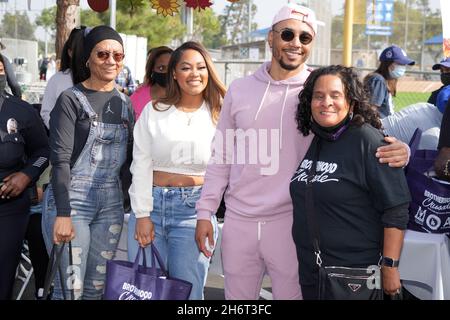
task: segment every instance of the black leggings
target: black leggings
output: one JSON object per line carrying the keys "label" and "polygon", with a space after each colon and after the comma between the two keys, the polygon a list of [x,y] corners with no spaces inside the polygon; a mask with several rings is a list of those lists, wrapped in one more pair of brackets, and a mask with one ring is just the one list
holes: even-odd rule
{"label": "black leggings", "polygon": [[28,193],[25,194],[16,199],[5,202],[0,200],[0,300],[8,300],[12,298],[12,291],[15,279],[16,270],[18,265],[29,218],[29,214],[30,202],[28,198]]}
{"label": "black leggings", "polygon": [[36,291],[40,288],[44,287],[46,272],[49,259],[42,233],[42,229],[41,224],[42,214],[35,213],[35,214],[30,215],[30,219],[27,227],[25,239],[27,240],[30,254],[30,257],[34,272],[35,284],[35,289]]}

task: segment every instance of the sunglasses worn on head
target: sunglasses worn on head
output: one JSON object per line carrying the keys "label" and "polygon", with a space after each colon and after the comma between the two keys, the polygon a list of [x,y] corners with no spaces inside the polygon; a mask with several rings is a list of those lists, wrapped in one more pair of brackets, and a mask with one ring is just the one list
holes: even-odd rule
{"label": "sunglasses worn on head", "polygon": [[[280,31],[273,29],[274,32],[280,33],[280,36],[283,41],[288,42],[292,41],[294,39],[295,35],[294,31],[293,31],[289,29],[284,29]],[[299,38],[300,42],[304,45],[307,45],[311,43],[313,39],[313,36],[309,33],[304,31],[300,33]]]}
{"label": "sunglasses worn on head", "polygon": [[103,61],[105,61],[109,59],[112,54],[113,58],[116,62],[120,62],[124,59],[125,55],[122,53],[114,52],[114,53],[107,51],[97,51],[96,56],[97,54],[97,58]]}

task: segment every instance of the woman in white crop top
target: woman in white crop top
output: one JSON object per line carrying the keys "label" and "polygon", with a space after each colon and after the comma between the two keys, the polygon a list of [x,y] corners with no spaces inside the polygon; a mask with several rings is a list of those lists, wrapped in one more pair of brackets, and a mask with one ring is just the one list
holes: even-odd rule
{"label": "woman in white crop top", "polygon": [[[211,155],[211,144],[220,111],[225,89],[219,78],[209,55],[202,45],[195,42],[186,42],[173,52],[169,64],[166,97],[150,103],[144,110],[136,124],[134,131],[133,161],[131,167],[133,178],[129,192],[134,215],[130,216],[129,229],[134,230],[134,238],[128,240],[128,255],[130,261],[134,261],[139,246],[146,247],[148,251],[146,256],[150,256],[149,244],[153,241],[164,260],[171,276],[191,282],[193,286],[189,299],[203,299],[203,291],[206,281],[209,259],[199,251],[195,239],[196,217],[195,205],[200,196],[206,167]],[[217,231],[217,221],[214,215],[211,222]],[[214,239],[209,239],[215,243],[217,236],[216,231]]]}

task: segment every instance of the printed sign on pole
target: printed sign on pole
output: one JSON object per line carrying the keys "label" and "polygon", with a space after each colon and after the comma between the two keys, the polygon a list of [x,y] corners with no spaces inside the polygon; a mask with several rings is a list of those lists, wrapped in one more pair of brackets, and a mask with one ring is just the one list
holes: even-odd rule
{"label": "printed sign on pole", "polygon": [[367,0],[367,10],[366,15],[367,19],[366,28],[366,35],[373,35],[388,36],[392,35],[392,26],[390,25],[393,21],[394,0]]}

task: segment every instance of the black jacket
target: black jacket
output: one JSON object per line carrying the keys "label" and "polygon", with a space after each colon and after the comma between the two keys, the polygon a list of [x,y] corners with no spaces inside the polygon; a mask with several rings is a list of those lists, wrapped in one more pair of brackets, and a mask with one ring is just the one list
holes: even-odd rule
{"label": "black jacket", "polygon": [[0,181],[14,172],[20,171],[28,175],[35,182],[48,165],[49,151],[49,147],[47,135],[43,125],[37,113],[31,105],[24,101],[7,94],[2,94],[0,100]]}

